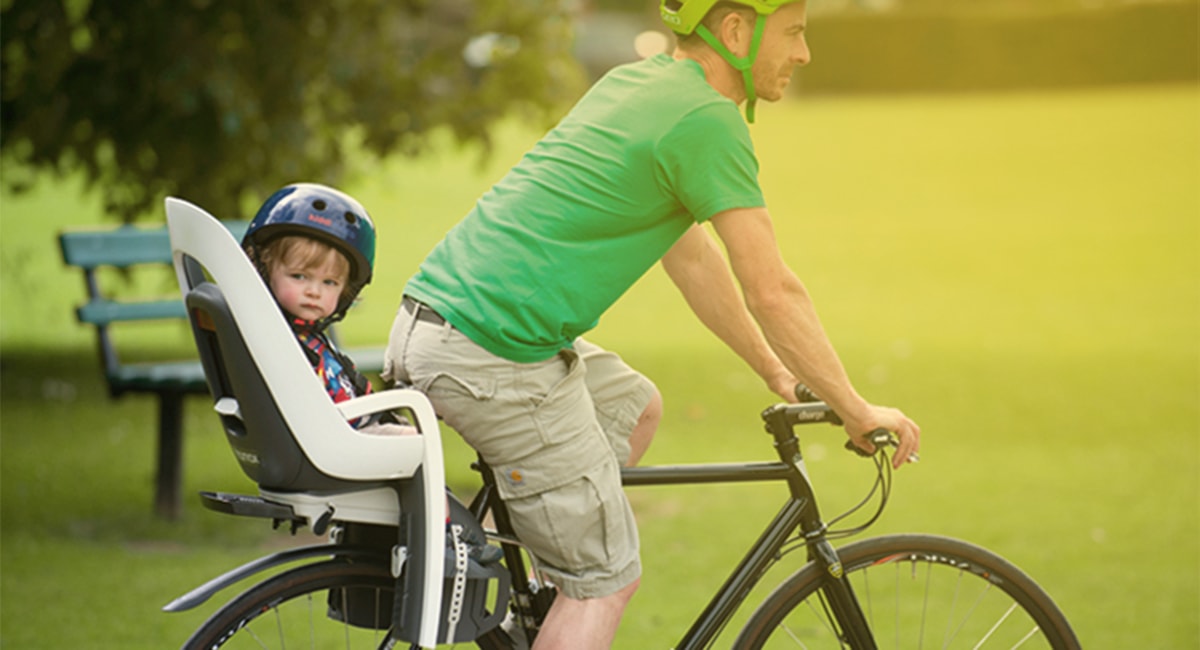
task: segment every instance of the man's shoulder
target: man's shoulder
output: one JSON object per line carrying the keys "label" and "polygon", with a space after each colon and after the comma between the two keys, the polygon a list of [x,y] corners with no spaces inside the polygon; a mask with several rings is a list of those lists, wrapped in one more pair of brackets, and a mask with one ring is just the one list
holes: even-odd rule
{"label": "man's shoulder", "polygon": [[659,98],[664,101],[687,105],[725,102],[733,105],[731,101],[719,94],[707,81],[703,71],[696,62],[686,59],[675,59],[663,53],[637,62],[621,65],[611,69],[595,86],[619,92],[633,92]]}

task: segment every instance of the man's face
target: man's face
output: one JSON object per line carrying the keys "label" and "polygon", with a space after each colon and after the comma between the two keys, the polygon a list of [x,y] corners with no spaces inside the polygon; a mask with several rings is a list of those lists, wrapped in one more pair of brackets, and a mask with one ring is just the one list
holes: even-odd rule
{"label": "man's face", "polygon": [[752,68],[756,94],[759,98],[769,101],[777,101],[783,97],[795,67],[806,65],[812,58],[805,39],[805,32],[807,20],[806,3],[802,1],[786,4],[767,17],[758,55]]}

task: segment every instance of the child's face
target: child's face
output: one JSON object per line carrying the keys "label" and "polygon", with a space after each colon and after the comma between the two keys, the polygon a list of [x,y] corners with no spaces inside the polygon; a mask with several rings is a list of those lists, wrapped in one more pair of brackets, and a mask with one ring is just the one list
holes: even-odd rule
{"label": "child's face", "polygon": [[315,321],[330,315],[336,310],[339,300],[348,280],[348,272],[343,264],[338,264],[337,254],[328,254],[321,263],[303,266],[292,260],[283,259],[270,272],[270,287],[277,301],[289,313],[304,320]]}

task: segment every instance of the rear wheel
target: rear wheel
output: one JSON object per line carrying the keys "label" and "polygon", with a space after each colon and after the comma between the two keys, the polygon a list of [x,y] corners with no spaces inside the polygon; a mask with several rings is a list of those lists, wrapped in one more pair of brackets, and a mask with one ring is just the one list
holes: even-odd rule
{"label": "rear wheel", "polygon": [[[959,540],[927,535],[893,535],[858,541],[838,550],[840,560],[879,648],[1052,648],[1056,650],[1075,650],[1080,646],[1066,618],[1045,591],[1017,567],[986,549]],[[848,648],[838,622],[831,617],[821,588],[828,578],[811,563],[784,581],[756,610],[733,646],[739,649],[782,648]]]}
{"label": "rear wheel", "polygon": [[[211,616],[182,647],[186,650],[239,649],[269,650],[296,649],[378,649],[385,646],[389,633],[394,581],[387,567],[373,564],[355,564],[336,559],[290,569],[261,582],[235,598]],[[489,633],[474,643],[486,650],[504,650],[503,636]],[[407,647],[398,642],[395,647]]]}

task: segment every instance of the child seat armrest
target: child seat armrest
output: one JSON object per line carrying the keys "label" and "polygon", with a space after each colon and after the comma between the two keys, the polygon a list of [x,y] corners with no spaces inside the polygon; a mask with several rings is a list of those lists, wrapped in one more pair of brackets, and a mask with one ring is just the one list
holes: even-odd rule
{"label": "child seat armrest", "polygon": [[343,417],[348,420],[352,420],[365,416],[406,408],[421,412],[432,408],[424,394],[412,389],[396,389],[382,391],[350,399],[336,404]]}

